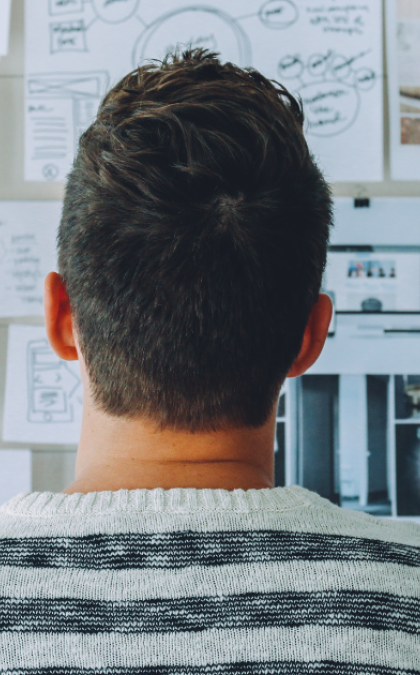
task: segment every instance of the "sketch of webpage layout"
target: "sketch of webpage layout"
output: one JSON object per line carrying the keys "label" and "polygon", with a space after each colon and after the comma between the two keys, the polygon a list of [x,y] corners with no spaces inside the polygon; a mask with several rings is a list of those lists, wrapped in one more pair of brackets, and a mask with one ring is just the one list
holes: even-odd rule
{"label": "sketch of webpage layout", "polygon": [[132,69],[152,59],[162,59],[166,52],[177,47],[203,47],[220,53],[222,59],[243,66],[253,66],[269,78],[278,80],[303,99],[306,115],[306,133],[310,147],[330,181],[381,180],[383,159],[382,134],[382,65],[381,0],[360,0],[350,3],[339,0],[207,0],[197,3],[184,0],[26,0],[26,180],[63,181],[71,166],[80,134],[93,121],[100,101],[106,91]]}
{"label": "sketch of webpage layout", "polygon": [[3,439],[8,441],[30,443],[77,444],[79,440],[82,411],[82,387],[78,361],[62,361],[50,347],[44,327],[38,326],[10,325],[9,330],[8,343],[3,431]]}
{"label": "sketch of webpage layout", "polygon": [[61,214],[62,202],[0,201],[0,317],[18,317],[43,316],[43,298],[45,277],[50,272],[56,270],[56,234]]}
{"label": "sketch of webpage layout", "polygon": [[419,0],[387,0],[387,48],[389,83],[390,127],[391,155],[391,170],[392,178],[398,180],[420,180],[420,4]]}

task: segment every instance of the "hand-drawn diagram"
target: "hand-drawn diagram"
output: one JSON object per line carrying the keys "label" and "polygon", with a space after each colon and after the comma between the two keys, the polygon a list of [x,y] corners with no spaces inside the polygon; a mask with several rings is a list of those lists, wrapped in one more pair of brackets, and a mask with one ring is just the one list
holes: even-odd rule
{"label": "hand-drawn diagram", "polygon": [[[130,19],[136,12],[140,4],[140,0],[91,0],[94,11],[98,18],[108,23],[119,23]],[[49,0],[49,14],[52,16],[82,12],[84,8],[85,0]]]}
{"label": "hand-drawn diagram", "polygon": [[[227,60],[242,66],[251,66],[252,59],[251,44],[247,35],[238,22],[225,13],[212,7],[201,6],[180,8],[160,17],[147,28],[140,36],[134,48],[133,55],[133,67],[152,59],[163,59],[166,54],[182,47],[186,49],[199,47],[222,53]],[[195,32],[190,28],[194,23]]]}
{"label": "hand-drawn diagram", "polygon": [[86,30],[83,20],[76,20],[50,24],[50,47],[51,53],[67,51],[87,51],[86,36]]}
{"label": "hand-drawn diagram", "polygon": [[95,12],[100,19],[108,23],[120,23],[129,19],[135,14],[140,4],[140,0],[92,0],[93,7]]}
{"label": "hand-drawn diagram", "polygon": [[80,135],[94,120],[99,103],[106,90],[109,79],[108,73],[104,72],[84,73],[59,73],[52,75],[28,75],[27,80],[27,103],[26,132],[27,146],[31,153],[32,161],[38,165],[44,180],[51,181],[64,179],[76,151]]}
{"label": "hand-drawn diagram", "polygon": [[5,239],[0,239],[0,264],[5,260],[5,272],[9,277],[8,288],[5,284],[4,292],[12,289],[28,296],[32,296],[32,300],[36,301],[37,294],[42,305],[42,294],[40,291],[42,277],[41,264],[41,258],[39,254],[39,243],[34,233],[26,233],[13,235]]}
{"label": "hand-drawn diagram", "polygon": [[80,435],[83,400],[83,393],[78,361],[63,361],[55,354],[50,346],[43,326],[13,325],[9,325],[6,375],[5,400],[3,428],[3,439],[15,442],[67,444],[77,443]]}
{"label": "hand-drawn diagram", "polygon": [[[278,65],[278,73],[281,81],[296,80],[295,88],[301,96],[306,113],[307,123],[307,134],[324,137],[341,134],[351,127],[360,112],[362,91],[369,91],[376,83],[376,74],[372,69],[365,67],[356,67],[362,58],[369,54],[369,50],[347,58],[330,50],[328,52],[311,55],[305,64],[300,55],[288,55],[282,58]],[[304,80],[307,75],[308,81]]]}
{"label": "hand-drawn diagram", "polygon": [[[369,170],[369,180],[382,171],[377,149],[382,147],[381,125],[372,135],[370,116],[380,117],[382,103],[380,70],[381,66],[381,0],[371,0],[367,3],[339,3],[335,0],[254,0],[208,0],[204,4],[183,0],[88,0],[42,0],[42,12],[38,0],[26,0],[28,39],[31,46],[27,51],[28,72],[38,71],[41,75],[28,75],[27,104],[27,179],[32,180],[63,180],[71,164],[79,136],[92,120],[108,84],[115,83],[132,69],[152,60],[162,60],[168,52],[200,47],[219,53],[223,61],[229,61],[243,67],[255,67],[269,78],[279,80],[302,97],[308,122],[306,132],[314,141],[316,154],[322,156],[328,137],[343,136],[343,149],[357,147],[365,154],[369,145],[375,156],[375,171]],[[359,161],[348,160],[343,176],[338,171],[335,180],[362,180]],[[34,92],[34,78],[39,81],[52,82],[53,86],[37,97]],[[358,127],[352,139],[352,129],[361,117],[367,120],[365,127]],[[40,27],[34,39],[33,24]],[[43,137],[44,143],[37,144],[38,137]],[[331,155],[332,148],[327,148],[326,155]]]}
{"label": "hand-drawn diagram", "polygon": [[55,243],[57,226],[60,218],[61,204],[54,202],[47,203],[39,202],[2,202],[0,206],[0,317],[35,316],[43,316],[44,279],[49,272],[56,269],[56,250]]}
{"label": "hand-drawn diagram", "polygon": [[81,12],[83,9],[83,0],[49,0],[49,14],[53,16],[57,15],[73,13]]}
{"label": "hand-drawn diagram", "polygon": [[[84,19],[68,20],[49,24],[50,34],[50,53],[69,51],[88,51],[86,32],[94,22],[95,18],[87,25]],[[96,17],[106,23],[117,24],[128,20],[134,15],[139,5],[139,0],[91,0]],[[84,8],[84,3],[77,0],[50,0],[49,12],[52,16],[83,12]]]}
{"label": "hand-drawn diagram", "polygon": [[73,400],[81,384],[80,378],[67,366],[67,362],[60,360],[54,353],[47,340],[29,341],[27,349],[28,399],[28,421],[45,423],[72,422],[74,418],[74,409]]}
{"label": "hand-drawn diagram", "polygon": [[266,26],[273,29],[283,29],[287,28],[297,21],[299,17],[299,12],[297,7],[292,0],[267,0],[261,7],[259,11],[259,18],[264,24]]}

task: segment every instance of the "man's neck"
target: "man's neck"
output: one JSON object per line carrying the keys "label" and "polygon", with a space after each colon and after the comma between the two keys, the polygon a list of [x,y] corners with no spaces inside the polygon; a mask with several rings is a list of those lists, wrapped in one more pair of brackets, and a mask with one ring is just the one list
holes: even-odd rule
{"label": "man's neck", "polygon": [[231,429],[209,433],[193,433],[169,430],[159,431],[154,423],[143,420],[130,420],[110,417],[97,409],[92,403],[90,396],[85,396],[81,438],[78,450],[76,466],[76,480],[64,490],[66,494],[139,489],[174,488],[247,489],[273,488],[274,482],[274,457],[275,409],[266,424],[258,428]]}

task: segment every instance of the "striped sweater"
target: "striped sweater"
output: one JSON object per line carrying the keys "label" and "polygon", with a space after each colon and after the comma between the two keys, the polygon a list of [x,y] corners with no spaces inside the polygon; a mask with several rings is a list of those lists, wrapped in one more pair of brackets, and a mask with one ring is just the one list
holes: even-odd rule
{"label": "striped sweater", "polygon": [[0,675],[420,675],[420,526],[416,523],[384,520],[340,508],[302,487],[242,491],[181,489],[129,490],[83,494],[21,493],[0,508]]}

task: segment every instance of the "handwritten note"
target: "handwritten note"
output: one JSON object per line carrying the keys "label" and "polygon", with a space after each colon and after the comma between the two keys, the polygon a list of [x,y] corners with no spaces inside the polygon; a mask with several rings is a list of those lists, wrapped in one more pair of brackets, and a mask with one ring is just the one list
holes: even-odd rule
{"label": "handwritten note", "polygon": [[57,357],[49,345],[44,327],[16,325],[11,325],[9,329],[7,361],[3,437],[5,441],[32,443],[77,444],[79,439],[82,409],[82,387],[78,362],[64,361]]}
{"label": "handwritten note", "polygon": [[182,0],[127,0],[123,1],[95,0],[85,4],[79,0],[49,0],[40,4],[38,0],[26,0],[26,178],[30,180],[61,181],[65,179],[76,151],[79,136],[94,119],[100,101],[109,86],[135,67],[153,59],[162,59],[167,52],[178,47],[203,47],[220,53],[223,60],[243,66],[254,66],[269,78],[278,80],[303,99],[306,113],[306,132],[309,144],[330,181],[382,180],[382,76],[381,1],[302,0],[210,0],[205,3],[186,3]]}
{"label": "handwritten note", "polygon": [[0,0],[0,57],[8,54],[9,38],[10,25],[11,7],[11,0]]}
{"label": "handwritten note", "polygon": [[0,202],[0,316],[7,317],[30,316],[43,316],[43,292],[45,275],[56,268],[56,234],[61,212],[61,202]]}
{"label": "handwritten note", "polygon": [[392,177],[397,180],[420,180],[420,2],[416,0],[388,0],[387,5],[387,46],[389,85],[390,125],[391,167]]}
{"label": "handwritten note", "polygon": [[0,506],[16,495],[22,492],[30,492],[32,489],[32,452],[28,449],[0,449]]}

